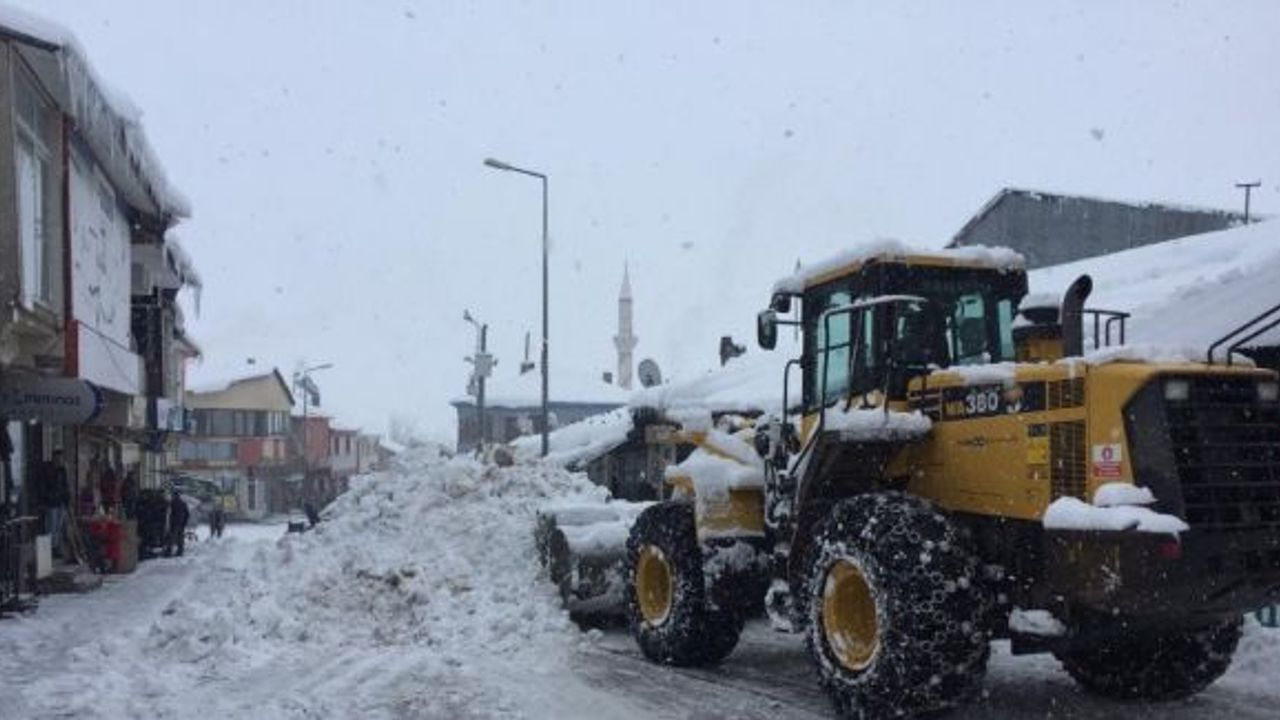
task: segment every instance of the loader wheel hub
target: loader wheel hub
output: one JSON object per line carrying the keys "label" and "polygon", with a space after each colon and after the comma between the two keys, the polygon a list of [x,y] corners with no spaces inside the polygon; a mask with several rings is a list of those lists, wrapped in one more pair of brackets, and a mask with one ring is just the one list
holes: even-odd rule
{"label": "loader wheel hub", "polygon": [[860,569],[848,560],[839,560],[828,570],[823,593],[822,622],[825,639],[835,658],[848,670],[858,672],[869,666],[879,647],[878,625],[875,600],[870,587]]}
{"label": "loader wheel hub", "polygon": [[650,625],[661,625],[668,618],[673,602],[673,575],[670,563],[661,549],[652,545],[646,545],[641,548],[636,566],[635,589],[637,600],[642,618]]}

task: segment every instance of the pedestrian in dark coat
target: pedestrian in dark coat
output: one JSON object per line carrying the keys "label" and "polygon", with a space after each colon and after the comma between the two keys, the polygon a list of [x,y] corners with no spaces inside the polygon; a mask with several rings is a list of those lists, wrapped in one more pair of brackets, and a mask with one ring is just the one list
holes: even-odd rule
{"label": "pedestrian in dark coat", "polygon": [[309,527],[313,529],[320,520],[320,516],[313,502],[309,500],[304,503],[304,512],[307,518]]}
{"label": "pedestrian in dark coat", "polygon": [[189,517],[189,508],[176,490],[172,493],[169,505],[169,528],[168,541],[166,545],[165,556],[173,555],[173,547],[177,547],[176,556],[182,556],[184,552],[186,527]]}
{"label": "pedestrian in dark coat", "polygon": [[38,472],[38,483],[40,500],[46,514],[46,531],[51,537],[51,548],[60,557],[66,557],[64,550],[64,537],[70,499],[70,489],[67,472],[63,463],[63,454],[61,450],[55,450],[52,455],[52,459],[40,465]]}
{"label": "pedestrian in dark coat", "polygon": [[225,514],[220,502],[216,500],[209,514],[210,532],[210,538],[216,537],[221,538],[225,524]]}

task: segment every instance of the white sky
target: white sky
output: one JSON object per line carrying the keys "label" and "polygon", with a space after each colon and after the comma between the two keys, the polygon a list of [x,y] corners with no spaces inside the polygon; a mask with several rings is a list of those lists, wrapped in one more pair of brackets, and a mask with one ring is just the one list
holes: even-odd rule
{"label": "white sky", "polygon": [[461,319],[464,307],[488,322],[501,373],[519,365],[524,332],[539,329],[539,195],[537,181],[481,167],[486,155],[542,170],[551,176],[552,363],[598,371],[612,369],[616,298],[624,260],[629,260],[636,299],[637,358],[655,357],[670,377],[712,364],[722,333],[753,343],[754,316],[774,279],[795,265],[878,236],[940,246],[1000,187],[1010,185],[1237,208],[1236,181],[1263,179],[1253,207],[1265,214],[1280,206],[1280,83],[1276,79],[1280,4],[1265,2],[914,3],[811,2],[509,3],[360,2],[314,0],[9,0],[75,31],[99,71],[144,109],[147,130],[175,183],[191,198],[196,216],[178,228],[206,281],[202,315],[189,324],[208,355],[193,379],[226,374],[249,356],[288,373],[299,360],[336,364],[317,378],[338,420],[381,432],[390,413],[406,414],[443,439],[454,436],[451,399],[465,388],[474,330]]}

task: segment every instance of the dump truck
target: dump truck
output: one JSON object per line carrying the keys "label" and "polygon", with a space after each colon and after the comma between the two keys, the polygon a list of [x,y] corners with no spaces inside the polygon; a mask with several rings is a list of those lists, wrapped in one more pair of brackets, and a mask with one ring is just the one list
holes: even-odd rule
{"label": "dump truck", "polygon": [[640,512],[628,537],[626,571],[629,626],[644,656],[659,663],[691,667],[719,662],[730,654],[760,593],[777,627],[802,634],[821,683],[842,716],[877,717],[931,713],[964,704],[979,689],[993,639],[1009,639],[1013,654],[1049,652],[1087,690],[1107,697],[1164,700],[1194,695],[1225,673],[1242,633],[1242,615],[1280,598],[1280,388],[1276,373],[1239,361],[1236,341],[1272,321],[1258,318],[1197,359],[1104,344],[1123,336],[1124,314],[1085,309],[1091,281],[1081,276],[1055,306],[1021,307],[1028,281],[1020,256],[978,247],[919,254],[899,247],[843,255],[779,281],[757,323],[759,346],[774,349],[781,325],[799,327],[799,354],[777,381],[783,409],[710,453],[732,457],[751,446],[762,463],[760,479],[711,463],[671,475],[671,497]]}

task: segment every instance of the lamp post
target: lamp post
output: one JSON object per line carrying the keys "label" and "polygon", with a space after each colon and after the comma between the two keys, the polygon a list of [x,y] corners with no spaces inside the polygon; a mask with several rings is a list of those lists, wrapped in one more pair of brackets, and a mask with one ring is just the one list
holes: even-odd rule
{"label": "lamp post", "polygon": [[483,324],[472,317],[469,311],[464,310],[463,319],[473,325],[477,331],[477,349],[472,357],[466,358],[473,366],[472,381],[476,384],[477,406],[479,433],[479,441],[477,446],[482,452],[487,438],[487,428],[485,404],[485,392],[486,378],[490,375],[496,360],[487,351],[487,324]]}
{"label": "lamp post", "polygon": [[542,423],[541,444],[541,455],[547,456],[549,449],[548,374],[549,370],[548,333],[548,179],[545,174],[522,168],[488,157],[483,163],[488,167],[499,170],[518,173],[539,179],[542,187],[542,336],[541,359],[541,419]]}
{"label": "lamp post", "polygon": [[319,405],[319,397],[318,390],[310,377],[311,373],[332,368],[333,363],[324,363],[317,365],[303,368],[295,372],[293,379],[295,388],[301,387],[303,398],[302,453],[303,465],[303,482],[305,488],[308,481],[309,465],[309,427],[308,414],[310,397],[314,392]]}

